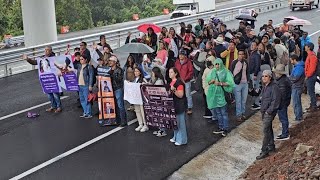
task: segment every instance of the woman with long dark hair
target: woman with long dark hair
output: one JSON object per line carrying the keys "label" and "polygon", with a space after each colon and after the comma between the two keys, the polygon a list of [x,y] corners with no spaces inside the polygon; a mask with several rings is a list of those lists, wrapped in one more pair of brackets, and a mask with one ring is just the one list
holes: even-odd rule
{"label": "woman with long dark hair", "polygon": [[175,66],[175,62],[176,58],[175,59],[174,52],[170,50],[168,52],[168,58],[166,66],[166,72],[165,79],[168,84],[170,84],[171,80],[169,76],[169,72],[170,68],[174,67]]}
{"label": "woman with long dark hair", "polygon": [[[139,126],[134,130],[140,132],[145,132],[149,130],[148,126],[147,126],[145,117],[144,112],[143,105],[135,104],[134,106],[135,112],[138,120]],[[134,74],[135,78],[133,82],[136,83],[142,83],[147,82],[144,78],[142,70],[138,67],[135,67],[134,70]]]}
{"label": "woman with long dark hair", "polygon": [[173,96],[174,108],[175,108],[177,124],[178,128],[177,130],[174,130],[174,134],[173,138],[170,139],[170,142],[175,143],[176,146],[187,144],[187,138],[186,121],[186,113],[185,113],[188,107],[187,106],[187,100],[185,90],[185,85],[183,81],[181,80],[179,72],[175,67],[174,67],[169,70],[169,77],[170,77],[172,81],[170,84],[170,90]]}
{"label": "woman with long dark hair", "polygon": [[[149,82],[153,85],[165,85],[165,81],[163,76],[159,67],[155,67],[152,69],[151,82]],[[165,128],[159,128],[159,130],[158,131],[154,131],[153,134],[159,137],[163,137],[167,135],[166,130]]]}
{"label": "woman with long dark hair", "polygon": [[[134,81],[135,77],[134,74],[135,60],[133,56],[131,55],[129,55],[125,64],[123,68],[124,72],[124,80],[126,80],[130,82]],[[134,111],[134,106],[132,105],[131,104],[127,110],[130,111]]]}

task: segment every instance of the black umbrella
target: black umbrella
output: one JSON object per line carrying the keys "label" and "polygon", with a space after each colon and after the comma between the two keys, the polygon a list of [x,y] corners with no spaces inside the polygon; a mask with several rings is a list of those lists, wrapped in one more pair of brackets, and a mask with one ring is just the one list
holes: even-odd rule
{"label": "black umbrella", "polygon": [[249,15],[247,15],[241,14],[243,15],[239,15],[234,18],[238,20],[251,21],[256,21],[256,18],[253,17]]}
{"label": "black umbrella", "polygon": [[154,50],[145,44],[141,43],[128,43],[117,49],[116,50],[117,52],[130,53],[153,53],[154,51]]}

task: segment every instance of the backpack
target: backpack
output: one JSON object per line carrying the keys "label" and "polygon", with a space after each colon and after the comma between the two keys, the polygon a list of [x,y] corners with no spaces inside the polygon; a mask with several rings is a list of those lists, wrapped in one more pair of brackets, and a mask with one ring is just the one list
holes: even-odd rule
{"label": "backpack", "polygon": [[289,61],[289,55],[287,51],[284,51],[280,59],[280,63],[284,65],[288,65]]}

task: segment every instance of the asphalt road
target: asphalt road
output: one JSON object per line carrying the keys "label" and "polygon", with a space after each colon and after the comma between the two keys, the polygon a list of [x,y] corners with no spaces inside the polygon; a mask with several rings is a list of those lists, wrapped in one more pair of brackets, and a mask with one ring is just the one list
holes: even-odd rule
{"label": "asphalt road", "polygon": [[[76,93],[65,93],[67,97],[62,100],[64,111],[60,114],[45,113],[45,108],[49,105],[44,105],[36,108],[32,111],[40,113],[40,117],[33,119],[28,119],[25,112],[19,114],[19,111],[47,102],[47,96],[43,94],[35,71],[0,79],[0,96],[2,103],[0,110],[0,157],[1,161],[0,168],[0,179],[8,179],[25,172],[80,145],[106,133],[110,135],[72,154],[53,159],[54,163],[50,164],[40,169],[33,169],[36,171],[24,179],[128,179],[164,179],[184,164],[221,138],[211,133],[216,128],[215,124],[207,124],[206,120],[202,118],[203,112],[203,103],[201,91],[194,94],[194,114],[187,119],[189,142],[187,146],[176,147],[169,142],[173,132],[163,138],[158,138],[152,135],[152,131],[143,134],[134,132],[135,124],[122,129],[114,127],[98,127],[96,118],[90,119],[80,119],[81,109],[77,108]],[[319,34],[319,21],[317,21],[320,12],[315,9],[311,11],[298,11],[292,12],[288,9],[282,9],[258,16],[257,28],[269,19],[274,19],[275,24],[280,23],[283,17],[291,15],[310,20],[314,25],[306,28],[315,44]],[[229,106],[231,125],[233,129],[238,125],[235,121],[233,107]],[[237,26],[237,21],[227,23],[228,27],[232,28]],[[134,120],[134,114],[128,113],[129,119]],[[253,114],[250,110],[247,114]]]}

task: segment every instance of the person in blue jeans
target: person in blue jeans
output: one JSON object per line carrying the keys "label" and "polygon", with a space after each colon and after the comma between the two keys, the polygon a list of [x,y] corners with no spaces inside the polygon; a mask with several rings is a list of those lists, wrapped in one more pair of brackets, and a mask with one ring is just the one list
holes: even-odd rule
{"label": "person in blue jeans", "polygon": [[127,120],[126,111],[124,105],[124,73],[122,69],[117,65],[118,60],[116,56],[112,55],[109,59],[109,65],[111,69],[109,72],[111,78],[112,86],[114,93],[116,104],[116,118],[117,124],[118,124],[122,127],[127,126]]}
{"label": "person in blue jeans", "polygon": [[174,106],[176,114],[177,126],[177,130],[174,130],[174,134],[173,138],[170,139],[170,142],[175,143],[176,146],[187,144],[187,140],[188,140],[187,136],[186,123],[186,111],[188,107],[187,99],[186,94],[186,88],[184,82],[181,80],[179,72],[177,68],[174,67],[169,70],[169,76],[172,80],[170,84],[170,92],[172,93],[173,97]]}
{"label": "person in blue jeans", "polygon": [[315,93],[315,85],[317,78],[317,69],[318,60],[316,55],[313,51],[314,49],[314,45],[313,43],[309,43],[305,45],[305,50],[307,53],[308,54],[305,62],[305,76],[308,94],[310,98],[310,107],[306,109],[308,112],[312,112],[317,110],[318,109],[316,96]]}
{"label": "person in blue jeans", "polygon": [[277,112],[278,114],[279,119],[282,125],[282,131],[281,135],[277,136],[276,140],[287,140],[290,138],[289,133],[289,129],[288,110],[288,106],[290,105],[291,97],[291,83],[289,79],[286,74],[285,65],[279,63],[273,71],[275,74],[276,83],[278,86],[280,90],[281,100],[279,108]]}
{"label": "person in blue jeans", "polygon": [[290,58],[291,64],[295,66],[294,67],[291,74],[289,78],[291,82],[292,86],[292,99],[294,112],[296,121],[301,121],[303,118],[303,113],[301,101],[301,96],[303,91],[304,85],[305,73],[304,66],[305,66],[304,62],[300,59],[298,55],[293,54]]}
{"label": "person in blue jeans", "polygon": [[79,91],[79,96],[81,105],[83,109],[83,114],[79,116],[85,118],[92,118],[91,104],[92,103],[88,102],[88,96],[91,91],[92,91],[94,74],[94,70],[92,66],[88,64],[88,58],[84,55],[83,54],[80,58],[80,66],[78,66],[77,75],[78,79]]}
{"label": "person in blue jeans", "polygon": [[229,129],[229,121],[227,109],[227,103],[225,97],[225,92],[231,93],[234,89],[235,85],[232,73],[225,67],[221,59],[217,58],[214,62],[215,67],[208,76],[207,78],[207,82],[209,85],[207,96],[208,107],[210,110],[214,110],[217,118],[218,119],[219,129],[213,132],[215,134],[220,134],[224,137],[228,135]]}
{"label": "person in blue jeans", "polygon": [[242,121],[246,120],[245,111],[246,113],[246,104],[248,93],[248,82],[250,78],[249,74],[249,70],[247,61],[245,59],[245,51],[243,50],[239,50],[238,53],[238,59],[233,61],[230,68],[233,75],[236,86],[235,87],[234,92],[236,104],[236,111],[237,121],[241,122]]}
{"label": "person in blue jeans", "polygon": [[53,112],[58,113],[62,111],[61,103],[60,94],[61,93],[49,93],[47,94],[50,101],[51,107],[47,109],[46,108],[46,112]]}

